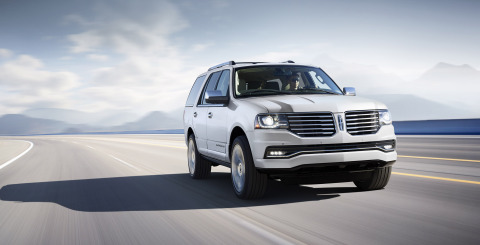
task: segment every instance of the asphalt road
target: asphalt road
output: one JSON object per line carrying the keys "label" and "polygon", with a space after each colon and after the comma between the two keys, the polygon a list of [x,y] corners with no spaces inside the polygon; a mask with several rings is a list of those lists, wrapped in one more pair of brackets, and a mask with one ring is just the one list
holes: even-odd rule
{"label": "asphalt road", "polygon": [[185,144],[182,135],[90,135],[76,136],[0,137],[0,244],[391,244],[480,244],[480,137],[414,137],[400,136],[398,142],[399,157],[389,184],[383,191],[358,192],[353,183],[295,186],[286,185],[270,180],[267,194],[263,200],[247,201],[237,199],[233,192],[228,169],[224,167],[213,168],[212,178],[205,180],[193,180],[188,175]]}

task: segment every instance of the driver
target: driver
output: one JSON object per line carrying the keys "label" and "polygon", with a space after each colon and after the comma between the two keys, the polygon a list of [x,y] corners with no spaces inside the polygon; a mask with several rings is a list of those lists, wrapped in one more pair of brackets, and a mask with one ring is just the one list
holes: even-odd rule
{"label": "driver", "polygon": [[299,78],[298,74],[295,74],[295,73],[287,77],[287,83],[286,90],[298,90],[299,84]]}

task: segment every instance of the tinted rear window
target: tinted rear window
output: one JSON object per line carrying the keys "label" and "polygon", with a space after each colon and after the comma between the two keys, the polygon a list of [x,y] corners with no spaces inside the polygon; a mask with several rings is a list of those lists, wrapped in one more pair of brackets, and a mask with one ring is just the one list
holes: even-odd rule
{"label": "tinted rear window", "polygon": [[201,88],[204,80],[205,79],[205,75],[201,76],[196,79],[187,99],[185,106],[193,106]]}

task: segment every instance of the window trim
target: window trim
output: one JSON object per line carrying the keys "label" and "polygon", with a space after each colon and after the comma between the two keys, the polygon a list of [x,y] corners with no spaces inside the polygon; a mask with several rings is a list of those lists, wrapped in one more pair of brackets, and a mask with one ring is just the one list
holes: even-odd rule
{"label": "window trim", "polygon": [[215,88],[217,88],[218,84],[223,73],[223,72],[228,70],[230,73],[229,80],[230,78],[229,84],[228,82],[229,87],[227,89],[227,96],[231,97],[229,93],[230,93],[230,89],[232,80],[232,69],[222,69],[224,70],[215,71],[209,74],[208,78],[204,83],[201,94],[200,95],[196,104],[197,107],[224,107],[229,105],[218,104],[204,103],[202,103],[209,83],[212,76],[216,73],[220,73],[220,74],[215,82]]}

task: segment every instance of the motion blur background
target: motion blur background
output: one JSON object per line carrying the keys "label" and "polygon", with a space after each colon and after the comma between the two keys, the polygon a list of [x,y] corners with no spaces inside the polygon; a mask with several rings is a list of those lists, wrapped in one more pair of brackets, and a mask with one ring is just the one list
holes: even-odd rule
{"label": "motion blur background", "polygon": [[74,0],[70,1],[50,0],[1,0],[0,5],[0,135],[175,129],[181,128],[183,106],[194,79],[209,67],[229,60],[242,61],[278,61],[293,60],[297,63],[320,66],[342,87],[349,86],[357,88],[357,95],[382,101],[391,109],[394,121],[480,118],[480,97],[477,92],[480,88],[480,34],[478,30],[480,1],[462,0],[408,1],[278,1],[180,0],[176,1],[156,0]]}

